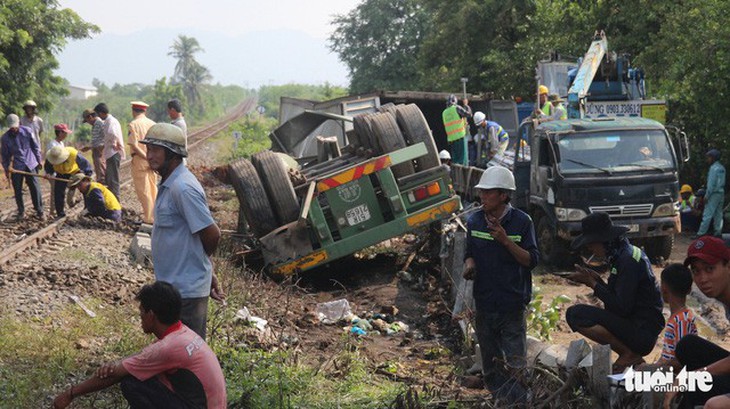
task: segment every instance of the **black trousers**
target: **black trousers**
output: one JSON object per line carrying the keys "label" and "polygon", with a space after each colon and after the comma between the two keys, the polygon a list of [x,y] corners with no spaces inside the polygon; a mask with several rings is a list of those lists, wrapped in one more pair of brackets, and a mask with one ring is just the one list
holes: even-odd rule
{"label": "black trousers", "polygon": [[157,409],[161,408],[178,409],[187,409],[191,408],[181,397],[170,390],[155,377],[151,378],[146,381],[140,381],[133,376],[129,375],[121,379],[120,386],[123,395],[129,404],[131,409]]}
{"label": "black trousers", "polygon": [[583,304],[577,304],[566,309],[566,321],[573,331],[577,332],[578,328],[585,328],[599,325],[605,328],[635,353],[642,356],[648,355],[653,349],[655,345],[662,328],[661,323],[651,324],[635,321],[628,318],[621,317],[605,309]]}
{"label": "black trousers", "polygon": [[[676,357],[680,364],[687,367],[687,370],[694,370],[703,368],[729,356],[730,352],[707,340],[696,335],[687,335],[677,343],[675,351]],[[719,395],[730,393],[730,375],[713,375],[713,380],[712,389],[707,392],[684,392],[681,407],[691,408],[697,405],[703,405],[709,398]]]}

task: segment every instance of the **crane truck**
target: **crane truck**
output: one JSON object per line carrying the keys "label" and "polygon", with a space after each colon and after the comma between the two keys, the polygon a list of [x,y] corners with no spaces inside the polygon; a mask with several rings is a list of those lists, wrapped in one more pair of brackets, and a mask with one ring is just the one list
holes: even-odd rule
{"label": "crane truck", "polygon": [[[651,259],[669,258],[675,234],[682,230],[675,204],[678,199],[678,168],[689,159],[687,136],[678,129],[663,125],[666,104],[662,100],[645,100],[643,72],[630,66],[628,57],[609,52],[606,37],[601,33],[594,40],[578,67],[558,73],[557,78],[569,78],[568,101],[568,119],[542,122],[529,118],[521,123],[517,136],[512,137],[513,154],[511,164],[517,183],[513,204],[527,211],[534,220],[539,247],[544,261],[555,266],[564,266],[571,262],[569,242],[580,234],[582,220],[588,213],[601,211],[608,213],[615,223],[628,227],[627,237],[635,244],[643,247]],[[479,198],[473,187],[483,171],[479,168],[454,165],[451,172],[455,190],[465,201]],[[551,78],[543,77],[541,82],[550,83]],[[540,72],[559,72],[547,69]]]}

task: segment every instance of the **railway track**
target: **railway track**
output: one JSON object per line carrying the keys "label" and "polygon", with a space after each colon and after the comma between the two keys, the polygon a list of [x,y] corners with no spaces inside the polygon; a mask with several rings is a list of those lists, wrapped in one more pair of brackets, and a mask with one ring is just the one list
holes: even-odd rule
{"label": "railway track", "polygon": [[[83,204],[80,203],[66,211],[67,215],[60,219],[44,221],[30,218],[22,221],[13,221],[9,220],[15,212],[15,204],[11,197],[7,202],[13,209],[4,209],[0,214],[0,259],[0,266],[12,261],[17,255],[30,248],[39,246],[50,237],[54,236],[65,222],[78,216],[83,210]],[[228,113],[207,126],[191,133],[188,138],[188,148],[192,153],[203,142],[224,129],[232,122],[251,111],[255,105],[255,98],[249,98],[237,106]],[[130,159],[121,164],[121,187],[125,187],[131,183]],[[46,192],[43,197],[44,202],[49,200],[50,192]]]}

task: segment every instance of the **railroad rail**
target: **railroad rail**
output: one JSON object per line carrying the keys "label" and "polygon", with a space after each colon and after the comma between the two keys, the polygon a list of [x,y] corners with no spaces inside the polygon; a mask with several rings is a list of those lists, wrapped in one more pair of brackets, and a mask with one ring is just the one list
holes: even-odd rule
{"label": "railroad rail", "polygon": [[[72,208],[68,209],[65,217],[54,220],[49,220],[46,225],[32,226],[33,231],[22,234],[17,238],[5,237],[0,244],[0,266],[12,260],[20,253],[28,249],[42,244],[44,240],[55,235],[65,222],[80,215],[83,210],[83,204],[78,204]],[[225,115],[204,128],[196,130],[188,136],[188,149],[192,151],[204,141],[226,128],[230,123],[251,111],[255,105],[256,98],[248,98]],[[119,187],[125,187],[131,183],[131,174],[130,167],[131,159],[121,163],[120,175],[122,180]],[[7,214],[0,214],[0,220],[6,219]],[[48,200],[49,194],[45,194],[43,200]],[[5,211],[13,214],[14,210],[5,210]],[[29,221],[21,221],[20,223],[29,223]]]}

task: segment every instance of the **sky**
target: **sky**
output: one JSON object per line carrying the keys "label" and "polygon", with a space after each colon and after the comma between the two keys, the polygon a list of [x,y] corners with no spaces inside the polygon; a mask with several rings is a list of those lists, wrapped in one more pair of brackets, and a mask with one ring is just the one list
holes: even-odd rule
{"label": "sky", "polygon": [[198,60],[209,68],[216,82],[252,87],[293,82],[348,85],[347,69],[327,47],[327,38],[335,28],[329,24],[334,15],[347,13],[358,4],[360,0],[272,0],[266,1],[236,0],[157,0],[139,1],[59,0],[61,7],[72,9],[85,20],[100,27],[101,33],[89,39],[70,42],[58,57],[60,65],[58,73],[75,85],[90,85],[93,78],[97,78],[108,84],[137,82],[152,83],[158,78],[171,76],[175,61],[165,54],[178,34],[196,37],[206,52],[198,54]]}

